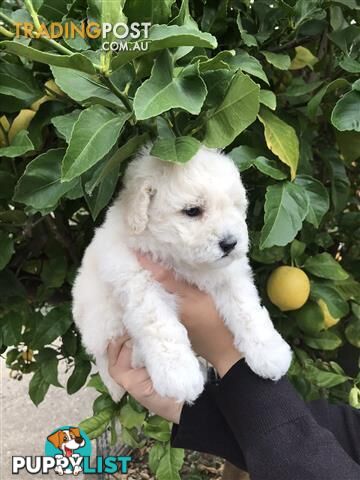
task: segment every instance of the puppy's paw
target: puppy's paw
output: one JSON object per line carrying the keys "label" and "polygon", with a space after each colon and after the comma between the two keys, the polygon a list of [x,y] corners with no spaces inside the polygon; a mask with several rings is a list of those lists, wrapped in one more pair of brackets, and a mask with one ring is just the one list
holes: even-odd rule
{"label": "puppy's paw", "polygon": [[277,335],[265,343],[256,343],[248,344],[245,354],[245,358],[246,362],[255,373],[264,378],[268,378],[272,380],[277,381],[286,374],[290,366],[292,359],[292,353],[288,344],[283,340],[279,334],[275,334]]}
{"label": "puppy's paw", "polygon": [[126,393],[124,389],[114,381],[106,381],[105,384],[113,401],[116,403],[120,402],[120,401],[124,395]]}
{"label": "puppy's paw", "polygon": [[161,396],[173,398],[180,402],[184,402],[192,403],[199,396],[203,389],[204,383],[204,377],[201,371],[199,363],[191,350],[183,348],[178,348],[172,344],[171,349],[171,353],[164,354],[158,357],[155,365],[148,366],[149,373],[153,382],[154,388]]}

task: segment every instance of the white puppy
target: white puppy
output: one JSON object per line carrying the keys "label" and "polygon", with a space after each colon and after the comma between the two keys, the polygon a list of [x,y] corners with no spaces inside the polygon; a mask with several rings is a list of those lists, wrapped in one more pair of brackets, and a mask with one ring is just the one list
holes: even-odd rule
{"label": "white puppy", "polygon": [[98,229],[86,252],[73,289],[73,314],[87,351],[95,357],[100,374],[113,399],[118,402],[124,391],[113,381],[108,372],[107,346],[110,340],[119,336],[126,330],[133,339],[134,365],[145,365],[157,392],[162,395],[191,402],[202,392],[204,380],[199,364],[191,348],[186,330],[179,320],[175,296],[167,292],[137,262],[134,250],[150,254],[152,258],[173,269],[178,276],[208,292],[214,300],[219,313],[234,336],[235,346],[245,354],[246,361],[252,370],[262,377],[277,380],[287,372],[291,361],[291,350],[273,326],[267,311],[261,304],[247,259],[248,239],[246,220],[247,198],[238,170],[230,159],[217,151],[203,148],[185,165],[173,164],[159,160],[145,151],[128,166],[124,181],[124,189],[108,212],[104,224]]}

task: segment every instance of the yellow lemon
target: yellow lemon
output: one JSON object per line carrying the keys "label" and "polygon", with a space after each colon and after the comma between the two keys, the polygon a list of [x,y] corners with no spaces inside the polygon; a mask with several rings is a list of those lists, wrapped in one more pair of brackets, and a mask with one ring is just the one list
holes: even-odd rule
{"label": "yellow lemon", "polygon": [[340,318],[334,318],[331,314],[324,300],[320,299],[317,302],[323,314],[324,322],[326,328],[330,328],[335,325],[340,321]]}
{"label": "yellow lemon", "polygon": [[272,303],[277,306],[280,310],[285,311],[295,310],[301,308],[306,302],[310,293],[310,282],[308,276],[299,268],[287,266],[281,266],[274,270],[270,276],[267,283],[267,293]]}

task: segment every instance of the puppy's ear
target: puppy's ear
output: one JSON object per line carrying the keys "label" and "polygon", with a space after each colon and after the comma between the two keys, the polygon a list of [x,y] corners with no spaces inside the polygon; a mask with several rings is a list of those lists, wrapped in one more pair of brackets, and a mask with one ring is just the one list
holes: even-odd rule
{"label": "puppy's ear", "polygon": [[57,431],[47,437],[47,440],[55,446],[55,448],[59,448],[62,443],[63,437],[62,431]]}
{"label": "puppy's ear", "polygon": [[74,437],[79,437],[81,436],[80,431],[80,429],[75,427],[71,427],[73,428],[70,428],[70,432],[74,434],[76,436]]}
{"label": "puppy's ear", "polygon": [[125,190],[123,196],[126,208],[126,216],[128,224],[133,233],[138,234],[142,233],[145,229],[148,222],[148,211],[151,199],[155,191],[147,180],[143,180],[140,184],[136,185],[132,182]]}

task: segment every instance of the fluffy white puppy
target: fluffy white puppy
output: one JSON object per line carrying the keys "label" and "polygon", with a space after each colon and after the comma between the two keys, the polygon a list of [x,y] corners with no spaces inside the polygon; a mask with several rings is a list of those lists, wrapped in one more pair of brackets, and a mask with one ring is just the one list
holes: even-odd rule
{"label": "fluffy white puppy", "polygon": [[87,351],[95,357],[100,374],[113,399],[118,402],[124,391],[113,381],[108,372],[107,346],[110,340],[119,336],[126,330],[133,339],[134,365],[145,365],[158,393],[182,401],[193,402],[202,391],[204,380],[199,363],[191,347],[186,330],[179,320],[175,296],[167,292],[137,262],[134,250],[150,254],[152,258],[173,269],[177,275],[211,295],[222,318],[234,336],[235,346],[245,354],[246,362],[254,372],[263,377],[277,380],[286,373],[291,361],[291,350],[273,326],[267,311],[261,304],[247,259],[248,239],[246,220],[247,198],[239,173],[231,159],[217,151],[203,148],[185,165],[167,163],[152,156],[145,150],[129,165],[124,180],[124,188],[108,212],[104,224],[96,230],[95,236],[86,251],[73,290],[73,314]]}

